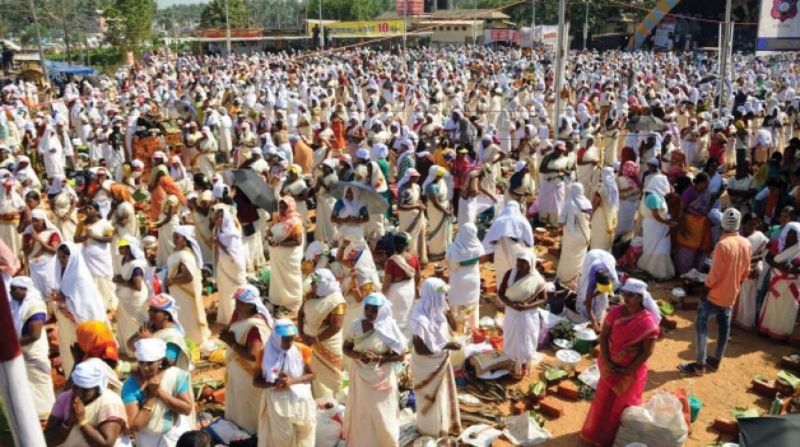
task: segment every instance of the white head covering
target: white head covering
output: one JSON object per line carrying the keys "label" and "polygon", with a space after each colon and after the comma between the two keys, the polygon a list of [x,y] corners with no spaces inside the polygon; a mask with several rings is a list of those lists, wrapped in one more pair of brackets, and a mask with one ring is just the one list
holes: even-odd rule
{"label": "white head covering", "polygon": [[372,161],[376,161],[387,158],[389,154],[389,149],[385,144],[377,143],[372,146],[371,150],[370,157]]}
{"label": "white head covering", "polygon": [[577,288],[578,302],[584,302],[590,286],[596,284],[596,274],[600,271],[606,271],[613,284],[618,284],[619,280],[616,268],[616,260],[611,253],[601,249],[593,249],[588,252],[584,260]]}
{"label": "white head covering", "polygon": [[478,238],[478,231],[476,225],[470,222],[467,222],[459,227],[453,242],[447,251],[446,258],[448,262],[454,263],[458,263],[478,258],[484,255],[485,251],[481,242]]}
{"label": "white head covering", "polygon": [[628,292],[637,294],[642,296],[642,303],[644,308],[656,317],[658,323],[660,323],[662,316],[661,318],[660,310],[649,292],[648,292],[646,283],[635,278],[629,278],[621,288],[622,292]]}
{"label": "white head covering", "polygon": [[500,214],[495,220],[487,232],[483,240],[483,245],[486,253],[494,253],[495,247],[495,243],[502,237],[513,238],[518,240],[531,248],[534,244],[533,232],[530,223],[522,214],[520,206],[518,202],[512,200],[506,204]]}
{"label": "white head covering", "polygon": [[106,317],[106,310],[95,283],[78,247],[74,243],[64,242],[58,248],[66,246],[70,253],[66,268],[62,271],[62,266],[57,256],[52,257],[55,287],[65,297],[68,310],[72,313],[78,324],[90,320],[104,321]]}
{"label": "white head covering", "polygon": [[223,215],[221,228],[217,229],[217,238],[220,243],[226,247],[228,254],[232,257],[234,261],[238,263],[243,271],[245,268],[246,254],[243,246],[241,229],[237,226],[231,213],[227,206],[222,208]]}
{"label": "white head covering", "polygon": [[[23,321],[29,307],[38,302],[45,303],[39,291],[35,286],[31,278],[26,276],[18,276],[11,279],[9,287],[25,288],[27,292],[25,298],[20,302],[10,298],[12,315],[17,336],[21,337],[23,328],[26,321]],[[46,312],[46,306],[42,309]]]}
{"label": "white head covering", "polygon": [[[519,247],[514,251],[515,259],[521,259],[527,262],[530,265],[529,274],[537,270],[536,269],[536,262],[535,255],[531,248],[525,247]],[[508,285],[510,285],[522,278],[518,278],[518,273],[517,268],[515,263],[512,269],[508,279]]]}
{"label": "white head covering", "polygon": [[312,241],[308,246],[305,252],[304,257],[304,261],[313,261],[315,257],[319,256],[325,253],[329,250],[328,246],[323,242],[319,241]]}
{"label": "white head covering", "polygon": [[188,243],[194,255],[197,262],[197,267],[202,269],[203,265],[203,261],[202,254],[199,245],[195,238],[194,233],[195,228],[191,225],[179,225],[174,228],[173,233],[178,235],[184,238]]}
{"label": "white head covering", "polygon": [[[297,377],[302,375],[305,369],[303,358],[296,346],[293,344],[289,350],[285,351],[281,348],[281,336],[277,328],[284,326],[294,326],[290,319],[280,319],[275,322],[275,329],[271,333],[264,348],[264,353],[262,363],[262,374],[265,380],[270,383],[274,383],[278,378],[281,372],[285,373],[290,377]],[[292,390],[295,391],[295,386],[292,386]]]}
{"label": "white head covering", "polygon": [[423,183],[422,187],[423,193],[426,193],[428,186],[434,182],[437,178],[437,174],[443,171],[443,175],[444,183],[447,188],[447,194],[448,200],[451,199],[454,192],[452,185],[452,177],[446,168],[438,165],[434,165],[429,169],[428,175]]}
{"label": "white head covering", "polygon": [[[342,196],[342,201],[344,208],[339,213],[339,217],[358,217],[361,211],[367,204],[361,200],[362,190],[359,188],[352,186],[345,186],[345,195]],[[351,200],[347,199],[346,196],[347,190],[351,191],[353,195],[353,199]]]}
{"label": "white head covering", "polygon": [[566,225],[568,231],[573,231],[578,230],[576,226],[578,213],[584,212],[592,210],[592,204],[584,195],[584,186],[580,183],[576,182],[571,185],[568,196],[566,200],[563,208],[559,217],[559,223]]}
{"label": "white head covering", "polygon": [[142,338],[135,343],[135,357],[138,362],[156,362],[166,357],[166,353],[167,345],[165,341],[159,338],[154,338]]}
{"label": "white head covering", "polygon": [[415,303],[410,313],[408,324],[411,332],[422,340],[430,351],[434,354],[440,353],[448,342],[449,334],[448,323],[444,313],[449,309],[445,298],[449,290],[448,286],[441,278],[431,277],[424,281],[420,290],[420,300]]}
{"label": "white head covering", "polygon": [[786,240],[790,232],[794,231],[800,239],[800,222],[790,222],[783,228],[779,237],[778,246],[779,251],[782,251],[787,248],[786,245]]}
{"label": "white head covering", "polygon": [[314,279],[316,286],[316,295],[319,297],[326,297],[334,293],[339,292],[341,293],[340,285],[336,278],[330,270],[326,268],[317,268],[314,273]]}
{"label": "white head covering", "polygon": [[[364,301],[365,307],[368,302],[373,303],[378,306],[378,312],[377,317],[373,324],[374,329],[385,345],[398,354],[402,354],[405,350],[407,345],[407,341],[405,337],[401,332],[395,320],[392,315],[391,304],[382,293],[375,292],[369,295]],[[360,324],[366,318],[362,316],[356,324]]]}
{"label": "white head covering", "polygon": [[[31,211],[31,219],[43,220],[45,229],[50,230],[55,230],[60,237],[60,233],[55,225],[50,221],[47,213],[43,209],[37,208]],[[32,223],[25,227],[24,234],[29,234],[33,231]]]}
{"label": "white head covering", "polygon": [[238,288],[234,294],[233,298],[247,304],[250,304],[256,307],[257,312],[264,317],[269,328],[274,328],[274,322],[270,313],[264,304],[259,291],[256,287],[248,284]]}
{"label": "white head covering", "polygon": [[609,167],[605,167],[602,172],[602,182],[605,188],[607,194],[606,197],[607,204],[612,213],[617,214],[613,210],[619,207],[619,191],[613,168]]}
{"label": "white head covering", "polygon": [[74,366],[70,376],[72,383],[80,388],[85,389],[99,388],[99,393],[101,394],[106,390],[108,383],[108,377],[105,370],[101,369],[97,363],[91,359],[89,359]]}
{"label": "white head covering", "polygon": [[740,227],[741,219],[741,212],[734,208],[729,208],[724,211],[720,224],[722,229],[727,232],[738,232]]}
{"label": "white head covering", "polygon": [[668,177],[661,173],[657,173],[657,174],[649,176],[647,180],[647,185],[644,191],[655,192],[663,197],[670,192],[671,188]]}

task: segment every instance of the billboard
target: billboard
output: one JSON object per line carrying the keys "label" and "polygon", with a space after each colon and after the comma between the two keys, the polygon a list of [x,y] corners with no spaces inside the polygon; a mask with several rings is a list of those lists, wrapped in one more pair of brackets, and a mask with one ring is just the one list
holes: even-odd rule
{"label": "billboard", "polygon": [[[326,37],[330,36],[334,38],[363,38],[384,37],[402,34],[404,29],[404,20],[374,20],[372,21],[356,21],[328,23],[324,25],[324,30]],[[309,36],[313,31],[313,27],[309,27]]]}
{"label": "billboard", "polygon": [[761,0],[756,48],[756,52],[767,52],[796,51],[800,50],[800,16],[798,16],[798,0]]}

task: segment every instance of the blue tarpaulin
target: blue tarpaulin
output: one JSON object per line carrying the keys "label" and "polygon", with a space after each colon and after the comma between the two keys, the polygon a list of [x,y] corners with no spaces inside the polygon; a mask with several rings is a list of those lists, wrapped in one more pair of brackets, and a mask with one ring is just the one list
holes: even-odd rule
{"label": "blue tarpaulin", "polygon": [[49,74],[52,76],[61,74],[66,75],[79,75],[83,76],[90,75],[96,75],[97,71],[93,68],[81,65],[69,65],[64,62],[52,61],[46,60],[45,63]]}

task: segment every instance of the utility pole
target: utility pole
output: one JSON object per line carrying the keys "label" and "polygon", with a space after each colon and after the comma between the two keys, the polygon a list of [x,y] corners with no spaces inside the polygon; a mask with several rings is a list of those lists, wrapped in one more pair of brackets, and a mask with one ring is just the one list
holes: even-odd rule
{"label": "utility pole", "polygon": [[231,56],[232,49],[231,48],[231,35],[229,19],[229,13],[228,0],[225,0],[224,6],[225,8],[226,35],[226,44],[227,56]]}
{"label": "utility pole", "polygon": [[589,5],[589,1],[587,0],[585,3],[585,17],[583,27],[583,49],[585,52],[587,48],[588,28],[588,19]]}
{"label": "utility pole", "polygon": [[68,30],[67,23],[67,16],[65,8],[65,1],[61,0],[60,4],[61,8],[62,21],[63,27],[65,46],[66,46],[67,60],[68,65],[72,65],[71,56],[71,49]]}
{"label": "utility pole", "polygon": [[531,34],[532,50],[534,46],[535,48],[536,36],[535,32],[536,24],[536,0],[531,0],[532,8]]}
{"label": "utility pole", "polygon": [[29,4],[31,11],[36,33],[38,51],[40,59],[41,66],[43,71],[44,78],[48,81],[48,71],[45,62],[44,53],[42,45],[42,41],[39,23],[38,18],[36,12],[36,8],[33,0],[29,0]]}
{"label": "utility pole", "polygon": [[720,41],[720,63],[718,75],[720,84],[719,91],[719,107],[721,108],[727,106],[728,98],[726,93],[727,87],[729,57],[729,48],[731,37],[731,0],[726,0],[725,11],[725,19],[722,30],[722,35]]}
{"label": "utility pole", "polygon": [[[473,12],[472,31],[472,35],[473,45],[476,45],[476,27],[477,5],[477,0],[473,0]],[[406,0],[407,3],[408,0]]]}
{"label": "utility pole", "polygon": [[556,139],[558,135],[559,122],[561,103],[561,92],[563,72],[564,54],[565,50],[564,46],[565,34],[565,6],[566,0],[559,0],[558,21],[558,27],[555,60],[555,77],[554,82],[555,94],[554,117],[553,126]]}
{"label": "utility pole", "polygon": [[322,0],[318,0],[318,10],[319,24],[318,24],[320,32],[319,36],[320,40],[320,49],[324,51],[325,47],[325,39],[324,35],[325,35],[322,16]]}

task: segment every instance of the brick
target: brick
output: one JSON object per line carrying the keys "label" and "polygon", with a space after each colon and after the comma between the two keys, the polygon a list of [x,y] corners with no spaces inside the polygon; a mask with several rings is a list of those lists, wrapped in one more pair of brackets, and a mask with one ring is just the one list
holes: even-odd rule
{"label": "brick", "polygon": [[539,401],[539,411],[544,415],[548,417],[555,418],[561,417],[564,413],[563,404],[551,396],[548,396]]}
{"label": "brick", "polygon": [[754,393],[764,397],[773,398],[777,393],[777,389],[776,384],[774,380],[763,381],[755,379],[751,381],[752,390]]}
{"label": "brick", "polygon": [[513,415],[517,415],[525,413],[528,409],[527,403],[525,400],[522,400],[512,403],[511,408],[511,412]]}
{"label": "brick", "polygon": [[577,400],[580,398],[580,394],[579,390],[577,386],[574,382],[570,381],[563,381],[558,385],[557,392],[558,396],[566,399],[573,400]]}
{"label": "brick", "polygon": [[734,436],[738,434],[738,424],[736,421],[721,417],[717,417],[712,424],[712,428],[717,431],[724,434],[732,435]]}

